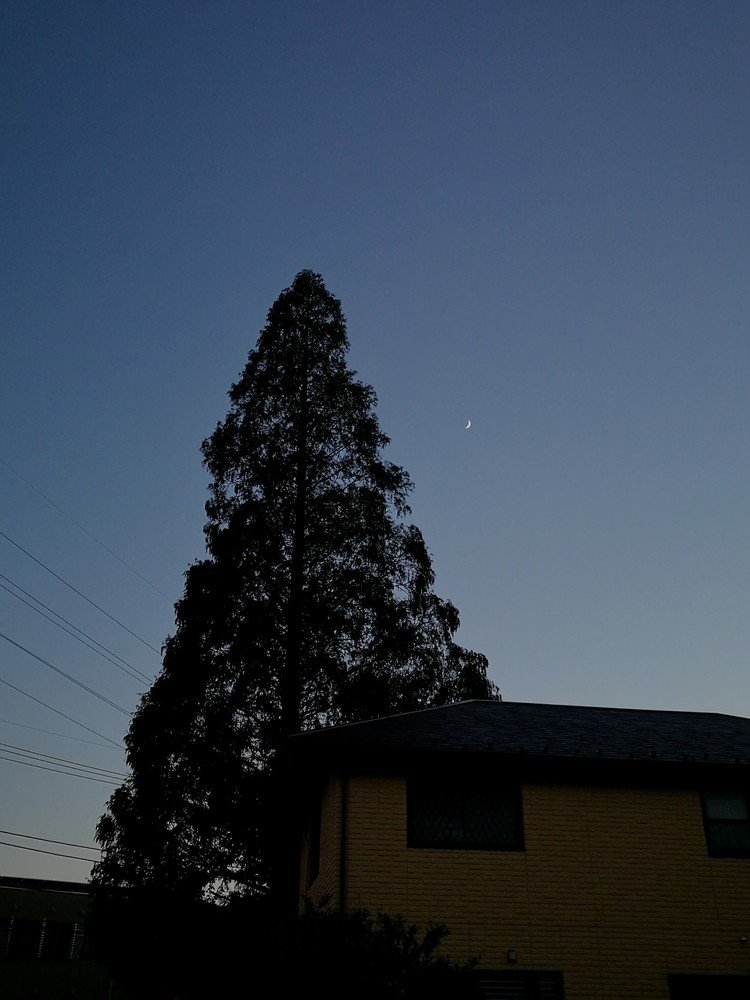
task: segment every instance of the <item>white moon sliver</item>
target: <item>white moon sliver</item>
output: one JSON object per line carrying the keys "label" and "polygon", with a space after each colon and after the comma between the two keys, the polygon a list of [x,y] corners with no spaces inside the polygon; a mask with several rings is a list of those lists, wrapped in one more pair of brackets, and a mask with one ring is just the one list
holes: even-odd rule
{"label": "white moon sliver", "polygon": [[467,429],[468,430],[471,426],[471,420],[469,419],[468,418],[467,423],[465,429]]}

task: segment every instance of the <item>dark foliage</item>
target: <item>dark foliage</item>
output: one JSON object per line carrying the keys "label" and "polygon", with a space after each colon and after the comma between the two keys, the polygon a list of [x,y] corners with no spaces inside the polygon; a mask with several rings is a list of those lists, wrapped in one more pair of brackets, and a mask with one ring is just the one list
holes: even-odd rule
{"label": "dark foliage", "polygon": [[212,477],[205,529],[207,556],[187,570],[184,593],[176,608],[176,632],[166,641],[162,671],[139,706],[126,739],[130,777],[113,795],[96,833],[104,851],[93,875],[98,885],[167,887],[189,898],[264,891],[269,881],[270,841],[279,841],[271,778],[274,759],[289,734],[320,725],[354,720],[476,697],[495,697],[484,657],[453,643],[459,620],[455,606],[435,595],[430,557],[419,529],[407,523],[408,473],[381,457],[388,440],[375,419],[375,392],[346,367],[348,341],[340,303],[326,290],[319,275],[303,270],[277,300],[238,381],[231,387],[228,416],[203,444],[204,463]]}
{"label": "dark foliage", "polygon": [[344,1000],[354,996],[364,1000],[403,998],[407,1000],[466,1000],[480,996],[473,972],[476,961],[458,964],[435,951],[449,932],[444,925],[431,924],[423,935],[400,916],[392,917],[381,913],[373,920],[366,911],[356,911],[346,915],[310,910],[304,917],[289,923],[281,941],[281,965],[287,969],[285,981],[289,996],[301,995],[312,981],[329,997]]}
{"label": "dark foliage", "polygon": [[423,935],[401,918],[378,915],[374,920],[364,910],[344,915],[311,909],[304,916],[277,921],[261,901],[236,900],[226,907],[205,903],[180,904],[158,892],[140,891],[124,896],[98,893],[88,921],[89,955],[105,962],[126,992],[140,1000],[200,1000],[214,996],[239,997],[324,995],[330,1000],[443,1000],[468,1000],[479,996],[473,970],[476,962],[456,963],[435,951],[448,933],[444,927],[430,926]]}

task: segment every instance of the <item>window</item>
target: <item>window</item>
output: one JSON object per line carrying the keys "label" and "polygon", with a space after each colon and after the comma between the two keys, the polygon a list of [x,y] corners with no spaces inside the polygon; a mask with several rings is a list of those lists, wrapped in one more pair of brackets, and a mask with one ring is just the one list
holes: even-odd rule
{"label": "window", "polygon": [[7,959],[38,959],[41,941],[42,920],[15,918],[11,919],[6,954]]}
{"label": "window", "polygon": [[6,956],[9,940],[10,930],[12,922],[12,918],[8,917],[0,918],[0,959],[4,959]]}
{"label": "window", "polygon": [[479,982],[480,994],[484,1000],[563,1000],[563,978],[561,972],[509,971],[483,971],[479,969],[477,974]]}
{"label": "window", "polygon": [[64,961],[74,957],[75,937],[78,924],[47,918],[43,920],[13,917],[0,920],[0,959]]}
{"label": "window", "polygon": [[74,924],[56,920],[46,919],[44,927],[44,934],[42,939],[41,954],[41,959],[56,961],[66,960],[70,958],[72,949]]}
{"label": "window", "polygon": [[750,977],[738,975],[691,975],[673,974],[668,976],[669,987],[671,1000],[703,1000],[708,996],[716,1000],[746,1000],[750,993]]}
{"label": "window", "polygon": [[90,943],[86,940],[84,923],[76,923],[73,925],[71,949],[70,958],[77,959],[84,957],[91,957],[87,954],[90,950]]}
{"label": "window", "polygon": [[412,847],[501,850],[523,850],[523,845],[519,789],[494,788],[490,783],[467,783],[465,779],[437,779],[410,778],[407,788],[408,843]]}
{"label": "window", "polygon": [[704,822],[709,853],[716,856],[750,856],[750,817],[747,797],[744,792],[717,791],[703,793],[702,798]]}

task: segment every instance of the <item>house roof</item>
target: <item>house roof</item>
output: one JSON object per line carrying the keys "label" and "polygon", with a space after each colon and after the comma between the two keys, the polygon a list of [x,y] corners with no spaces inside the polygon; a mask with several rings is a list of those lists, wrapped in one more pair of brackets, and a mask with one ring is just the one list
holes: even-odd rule
{"label": "house roof", "polygon": [[666,711],[472,700],[461,703],[303,733],[291,739],[296,751],[372,750],[395,751],[465,751],[563,758],[656,759],[660,761],[694,761],[722,763],[748,763],[750,759],[750,719],[716,713]]}
{"label": "house roof", "polygon": [[94,889],[88,883],[10,876],[0,876],[0,888],[7,888],[27,890],[37,890],[91,895]]}

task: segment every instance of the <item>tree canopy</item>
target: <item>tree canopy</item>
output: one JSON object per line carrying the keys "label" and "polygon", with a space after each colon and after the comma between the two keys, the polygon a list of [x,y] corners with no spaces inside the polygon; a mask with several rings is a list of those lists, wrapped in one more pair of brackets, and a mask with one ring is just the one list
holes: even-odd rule
{"label": "tree canopy", "polygon": [[204,464],[212,478],[206,509],[206,557],[187,569],[183,596],[176,606],[176,631],[165,642],[162,670],[135,713],[126,741],[130,776],[112,796],[96,832],[104,852],[93,879],[103,885],[164,885],[194,897],[239,886],[246,892],[261,892],[268,883],[268,783],[274,759],[288,735],[305,729],[442,704],[470,697],[496,697],[484,657],[453,642],[460,620],[455,606],[435,595],[433,568],[421,531],[408,522],[411,481],[405,470],[383,458],[388,439],[377,422],[375,391],[346,366],[348,340],[341,305],[314,272],[302,270],[276,300],[238,381],[230,388],[230,412],[203,444]]}

